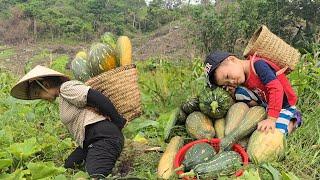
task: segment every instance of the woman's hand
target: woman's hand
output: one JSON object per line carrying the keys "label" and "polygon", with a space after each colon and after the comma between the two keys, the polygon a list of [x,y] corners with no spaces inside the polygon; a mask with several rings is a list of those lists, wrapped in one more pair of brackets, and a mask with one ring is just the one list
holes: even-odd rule
{"label": "woman's hand", "polygon": [[276,119],[277,118],[269,117],[268,118],[258,123],[258,127],[257,128],[258,130],[266,133],[266,135],[269,131],[270,132],[274,133],[275,129]]}

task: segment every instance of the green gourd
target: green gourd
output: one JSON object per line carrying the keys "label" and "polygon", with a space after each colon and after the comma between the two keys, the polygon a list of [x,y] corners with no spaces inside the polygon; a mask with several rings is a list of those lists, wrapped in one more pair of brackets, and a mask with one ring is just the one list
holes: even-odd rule
{"label": "green gourd", "polygon": [[213,90],[209,88],[205,88],[199,97],[199,105],[200,109],[203,113],[211,118],[215,118],[215,119],[224,117],[231,106],[234,103],[232,98],[228,92],[223,89],[219,87]]}
{"label": "green gourd", "polygon": [[200,110],[199,107],[199,99],[196,97],[192,97],[194,98],[191,98],[185,102],[181,105],[181,109],[188,115],[195,111],[199,111]]}
{"label": "green gourd", "polygon": [[229,149],[232,145],[240,140],[253,132],[256,128],[258,123],[266,118],[266,112],[264,108],[265,107],[257,106],[253,106],[255,107],[251,107],[238,127],[229,134],[227,135],[222,139],[220,144],[221,150]]}
{"label": "green gourd", "polygon": [[192,177],[197,175],[205,179],[217,177],[220,175],[229,175],[233,173],[240,167],[241,167],[242,162],[241,161],[241,156],[237,153],[233,151],[226,151],[220,153],[213,157],[210,161],[196,165],[190,172],[182,173],[179,177],[191,176]]}
{"label": "green gourd", "polygon": [[198,164],[207,162],[212,159],[216,152],[212,146],[210,144],[203,142],[204,143],[199,143],[194,145],[186,152],[184,160],[179,168],[175,169],[175,171],[184,170],[184,171],[188,171],[194,168]]}
{"label": "green gourd", "polygon": [[228,111],[226,117],[225,135],[227,135],[231,133],[234,129],[236,129],[244,118],[246,113],[250,110],[249,109],[248,105],[242,102],[238,102],[238,103],[233,104]]}

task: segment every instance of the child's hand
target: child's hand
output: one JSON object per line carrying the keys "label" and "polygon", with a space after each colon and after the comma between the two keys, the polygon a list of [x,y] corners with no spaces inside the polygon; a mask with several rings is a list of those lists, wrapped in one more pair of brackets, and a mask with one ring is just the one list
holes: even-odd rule
{"label": "child's hand", "polygon": [[229,86],[223,86],[224,89],[228,92],[229,92],[229,94],[233,97],[231,98],[235,99],[235,87]]}
{"label": "child's hand", "polygon": [[257,128],[258,130],[266,133],[266,134],[271,131],[273,134],[275,130],[276,118],[270,117],[268,117],[268,118],[258,123],[258,127]]}

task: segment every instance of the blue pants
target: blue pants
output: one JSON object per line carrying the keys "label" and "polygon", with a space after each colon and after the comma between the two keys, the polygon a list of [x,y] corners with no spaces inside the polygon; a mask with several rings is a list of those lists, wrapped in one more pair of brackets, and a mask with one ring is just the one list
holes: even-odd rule
{"label": "blue pants", "polygon": [[[301,116],[300,112],[297,110],[295,106],[292,106],[287,108],[281,109],[280,114],[276,122],[276,128],[280,130],[282,133],[287,134],[288,134],[288,126],[291,120],[297,120],[297,126],[295,127],[299,127],[301,124],[302,123]],[[237,101],[246,102],[244,103],[249,103],[250,101],[254,101],[258,103],[259,105],[264,107],[267,108],[267,103],[261,100],[261,98],[259,98],[259,96],[252,91],[244,87],[240,86],[238,86],[235,91],[235,97]]]}

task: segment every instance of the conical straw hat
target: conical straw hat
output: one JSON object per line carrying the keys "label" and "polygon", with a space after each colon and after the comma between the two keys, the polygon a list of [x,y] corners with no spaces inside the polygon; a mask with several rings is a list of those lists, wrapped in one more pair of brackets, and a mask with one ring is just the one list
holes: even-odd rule
{"label": "conical straw hat", "polygon": [[38,65],[27,73],[26,75],[22,77],[19,81],[11,90],[11,95],[16,98],[20,99],[29,100],[36,99],[40,98],[35,96],[31,97],[30,91],[32,91],[32,89],[30,89],[30,84],[33,80],[48,77],[55,77],[59,78],[63,81],[65,81],[69,80],[69,77],[61,73],[51,69]]}

